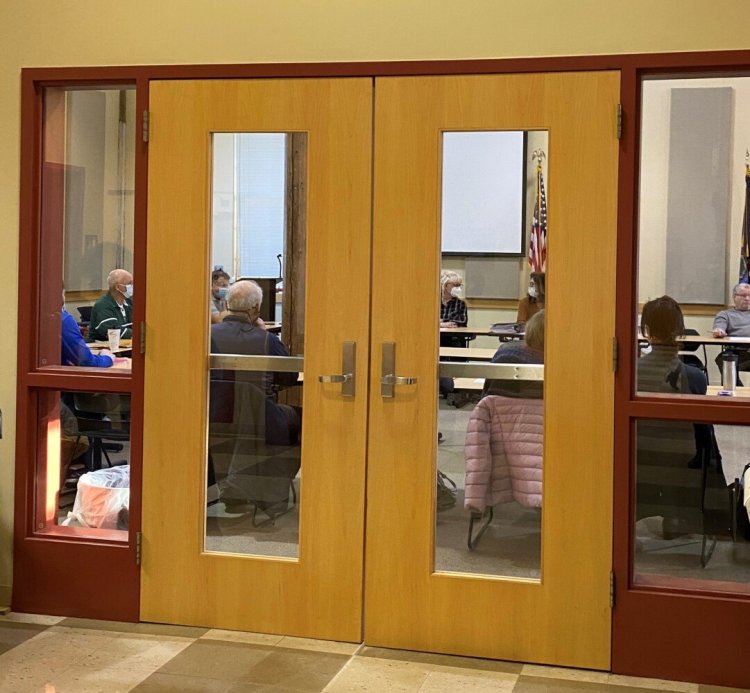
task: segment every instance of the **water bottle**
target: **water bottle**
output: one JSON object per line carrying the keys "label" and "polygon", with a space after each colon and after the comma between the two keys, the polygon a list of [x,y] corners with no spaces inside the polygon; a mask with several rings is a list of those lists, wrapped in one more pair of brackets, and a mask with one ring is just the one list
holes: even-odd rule
{"label": "water bottle", "polygon": [[736,353],[728,352],[724,352],[722,355],[722,381],[724,390],[734,393],[736,388],[738,357]]}

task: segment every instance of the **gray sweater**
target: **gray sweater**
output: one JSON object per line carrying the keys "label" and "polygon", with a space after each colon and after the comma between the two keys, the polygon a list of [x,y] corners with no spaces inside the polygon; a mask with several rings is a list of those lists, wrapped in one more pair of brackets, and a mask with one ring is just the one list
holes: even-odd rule
{"label": "gray sweater", "polygon": [[750,337],[750,310],[740,311],[735,308],[732,308],[719,312],[716,316],[713,323],[713,329],[723,329],[728,336],[733,336]]}

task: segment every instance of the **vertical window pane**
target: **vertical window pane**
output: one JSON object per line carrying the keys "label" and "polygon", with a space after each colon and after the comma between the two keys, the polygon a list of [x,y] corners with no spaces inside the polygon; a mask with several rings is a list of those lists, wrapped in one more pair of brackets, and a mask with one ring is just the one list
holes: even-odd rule
{"label": "vertical window pane", "polygon": [[748,427],[654,420],[641,420],[636,423],[636,459],[635,538],[633,571],[635,584],[744,593],[750,593],[750,536],[747,462],[750,448]]}
{"label": "vertical window pane", "polygon": [[[213,136],[212,245],[209,290],[211,368],[208,377],[207,505],[205,546],[208,551],[294,558],[298,557],[302,451],[300,440],[302,415],[301,360],[304,344],[304,301],[306,136],[302,133],[218,133]],[[282,364],[275,364],[252,362],[253,357],[271,357]],[[220,362],[229,355],[233,363]]]}
{"label": "vertical window pane", "polygon": [[[747,141],[737,134],[750,114],[750,77],[722,77],[690,79],[653,78],[643,82],[638,223],[638,295],[634,313],[640,332],[637,365],[637,391],[677,395],[704,395],[707,385],[738,385],[750,364],[750,287],[739,284],[747,282],[747,247],[743,240],[747,190]],[[736,358],[740,373],[733,383],[726,383],[722,373],[725,357]],[[673,376],[656,384],[652,376],[655,368]]]}
{"label": "vertical window pane", "polygon": [[[124,340],[131,336],[132,309],[126,295],[125,284],[132,284],[132,278],[121,280],[120,291],[107,299],[122,317],[111,320],[95,336],[91,322],[92,312],[102,320],[111,316],[94,307],[111,290],[107,280],[112,270],[121,269],[129,275],[133,262],[135,117],[135,89],[126,87],[113,88],[67,89],[46,88],[44,95],[43,156],[41,195],[40,348],[40,366],[61,364],[62,291],[65,287],[65,308],[77,324],[84,338],[106,340],[108,327],[119,329]],[[64,365],[105,366],[104,359],[90,361],[87,351],[67,350]]]}
{"label": "vertical window pane", "polygon": [[127,541],[129,521],[130,473],[130,395],[113,393],[37,391],[38,420],[38,451],[35,492],[35,532],[41,533],[67,534],[86,538]]}
{"label": "vertical window pane", "polygon": [[[443,134],[441,239],[444,265],[437,290],[440,308],[440,363],[435,490],[435,570],[532,579],[541,579],[544,399],[543,394],[546,202],[542,164],[546,165],[547,132],[447,132]],[[506,369],[531,367],[520,375]]]}

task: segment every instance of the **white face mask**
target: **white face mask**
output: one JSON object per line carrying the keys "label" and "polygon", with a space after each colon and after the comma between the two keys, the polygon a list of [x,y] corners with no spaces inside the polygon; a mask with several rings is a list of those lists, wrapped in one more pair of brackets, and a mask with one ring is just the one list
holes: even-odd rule
{"label": "white face mask", "polygon": [[451,290],[451,296],[455,298],[460,298],[462,294],[462,287],[453,287]]}
{"label": "white face mask", "polygon": [[528,289],[528,295],[532,298],[537,298],[538,294],[536,287],[532,285]]}

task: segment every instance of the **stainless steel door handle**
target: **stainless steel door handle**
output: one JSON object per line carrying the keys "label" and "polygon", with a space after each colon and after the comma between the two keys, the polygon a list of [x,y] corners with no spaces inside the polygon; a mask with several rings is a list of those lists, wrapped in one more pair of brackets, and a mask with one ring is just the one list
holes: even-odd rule
{"label": "stainless steel door handle", "polygon": [[345,397],[353,397],[355,393],[356,350],[356,342],[348,341],[342,343],[342,374],[318,375],[318,382],[323,383],[332,383],[341,384],[341,394]]}
{"label": "stainless steel door handle", "polygon": [[396,376],[392,374],[388,374],[383,376],[381,380],[381,384],[390,385],[407,385],[416,384],[417,380],[416,378],[399,376]]}
{"label": "stainless steel door handle", "polygon": [[345,374],[318,375],[319,382],[324,383],[340,383],[349,382],[352,378],[352,374],[349,373]]}
{"label": "stainless steel door handle", "polygon": [[394,386],[399,385],[412,385],[417,383],[417,378],[395,375],[395,342],[384,342],[382,346],[381,387],[381,398],[394,398]]}

